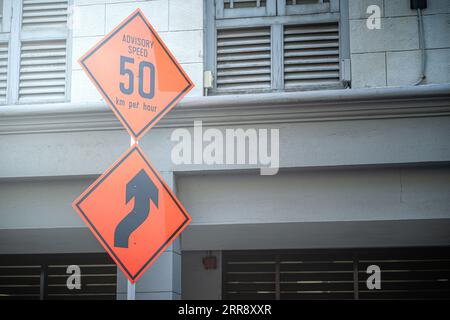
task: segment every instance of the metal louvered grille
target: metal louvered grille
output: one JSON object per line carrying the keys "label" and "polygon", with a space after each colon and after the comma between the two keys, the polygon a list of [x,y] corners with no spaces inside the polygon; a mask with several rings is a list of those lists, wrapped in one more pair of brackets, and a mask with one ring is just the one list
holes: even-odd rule
{"label": "metal louvered grille", "polygon": [[268,299],[272,300],[276,298],[276,256],[272,254],[253,252],[223,252],[223,299],[248,299],[263,300]]}
{"label": "metal louvered grille", "polygon": [[271,62],[270,27],[259,27],[255,28],[225,29],[217,30],[217,71],[216,82],[218,90],[243,91],[250,89],[263,89],[271,87]]}
{"label": "metal louvered grille", "polygon": [[353,299],[354,295],[353,288],[353,261],[350,255],[334,255],[330,252],[324,250],[317,252],[310,252],[282,251],[278,253],[240,252],[224,253],[224,299],[231,299]]}
{"label": "metal louvered grille", "polygon": [[354,295],[353,286],[353,260],[350,254],[334,254],[330,252],[317,253],[312,252],[302,254],[288,253],[280,255],[280,299],[353,299]]}
{"label": "metal louvered grille", "polygon": [[8,265],[2,261],[2,265],[0,267],[0,300],[9,299],[20,300],[18,299],[35,300],[40,299],[40,280],[41,266],[30,264],[25,265],[21,264],[13,265]]}
{"label": "metal louvered grille", "polygon": [[87,264],[79,265],[81,272],[81,289],[77,290],[73,289],[71,290],[67,288],[67,283],[68,275],[66,272],[68,265],[52,265],[48,266],[48,282],[47,299],[51,300],[55,299],[116,299],[117,276],[116,273],[117,272],[116,267],[113,263],[108,263],[104,264]]}
{"label": "metal louvered grille", "polygon": [[19,101],[32,101],[52,99],[64,99],[66,86],[65,76],[66,72],[66,40],[51,40],[47,41],[37,41],[23,42],[21,50],[20,75],[19,94]]}
{"label": "metal louvered grille", "polygon": [[[107,254],[56,254],[54,255],[0,255],[0,300],[39,299],[69,299],[73,300],[86,299],[116,299],[117,279],[117,267]],[[79,265],[81,272],[81,290],[73,289],[71,290],[67,288],[67,281],[71,273],[66,273],[68,265]]]}
{"label": "metal louvered grille", "polygon": [[[428,249],[404,249],[400,251],[391,252],[387,252],[380,250],[373,252],[360,252],[358,255],[359,259],[358,263],[359,277],[359,295],[360,299],[393,299],[397,298],[406,299],[450,299],[450,252],[449,248],[441,249]],[[378,265],[381,270],[381,290],[368,290],[366,283],[367,276],[366,270],[369,265]]]}
{"label": "metal louvered grille", "polygon": [[300,25],[286,25],[284,28],[284,82],[286,88],[309,86],[317,86],[339,84],[339,41],[338,22],[331,23]]}
{"label": "metal louvered grille", "polygon": [[[440,248],[430,248],[338,250],[290,250],[268,251],[223,251],[223,273],[222,298],[227,299],[382,299],[450,299],[450,247]],[[371,274],[366,273],[368,265],[378,265],[381,270],[381,290],[369,290],[366,283]]]}
{"label": "metal louvered grille", "polygon": [[44,27],[58,27],[66,25],[67,20],[68,0],[23,0],[23,7],[22,24],[23,28]]}
{"label": "metal louvered grille", "polygon": [[8,71],[8,43],[0,43],[0,104],[2,104],[6,103],[7,93],[7,78],[8,74],[7,69]]}

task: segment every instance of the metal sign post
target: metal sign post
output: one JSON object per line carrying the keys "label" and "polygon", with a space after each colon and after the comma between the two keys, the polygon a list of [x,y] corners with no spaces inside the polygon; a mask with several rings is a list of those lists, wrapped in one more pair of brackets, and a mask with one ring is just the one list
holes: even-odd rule
{"label": "metal sign post", "polygon": [[[127,280],[127,300],[136,300],[135,297],[135,284]],[[130,135],[130,146],[133,146],[134,143],[138,144],[138,141],[134,142],[136,141]]]}
{"label": "metal sign post", "polygon": [[135,300],[135,284],[131,283],[128,279],[127,281],[127,300]]}

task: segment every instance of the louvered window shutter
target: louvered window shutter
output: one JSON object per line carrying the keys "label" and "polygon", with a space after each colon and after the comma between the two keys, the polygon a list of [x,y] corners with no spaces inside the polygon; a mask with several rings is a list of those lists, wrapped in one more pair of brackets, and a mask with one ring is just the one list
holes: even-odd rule
{"label": "louvered window shutter", "polygon": [[258,27],[256,28],[224,29],[217,32],[217,90],[242,90],[271,88],[271,38],[270,27]]}
{"label": "louvered window shutter", "polygon": [[10,0],[0,0],[0,105],[8,103],[8,97],[7,93],[8,89],[8,82],[9,54],[9,47],[11,16],[11,4]]}
{"label": "louvered window shutter", "polygon": [[350,81],[348,75],[350,54],[348,39],[348,21],[341,23],[341,0],[279,0],[275,1],[231,0],[215,0],[215,2],[206,2],[205,69],[214,75],[213,83],[206,92],[214,94],[264,92],[344,88]]}
{"label": "louvered window shutter", "polygon": [[27,41],[22,42],[21,51],[20,77],[19,96],[19,100],[27,100],[31,101],[45,99],[53,100],[64,99],[65,95],[66,71],[66,40],[52,40],[50,41]]}
{"label": "louvered window shutter", "polygon": [[3,0],[0,0],[0,32],[3,32]]}
{"label": "louvered window shutter", "polygon": [[68,30],[67,26],[68,10],[69,0],[23,0],[22,15],[20,66],[18,97],[19,102],[62,101],[66,99],[67,85],[67,63],[68,59],[67,44]]}
{"label": "louvered window shutter", "polygon": [[2,42],[4,43],[0,43],[0,104],[5,104],[7,101],[7,89],[8,67],[8,42]]}
{"label": "louvered window shutter", "polygon": [[22,19],[22,28],[60,27],[65,27],[67,22],[68,0],[23,0]]}
{"label": "louvered window shutter", "polygon": [[216,17],[220,19],[223,18],[239,18],[252,17],[259,16],[259,17],[266,16],[272,16],[276,15],[276,0],[216,0]]}
{"label": "louvered window shutter", "polygon": [[3,33],[10,32],[10,28],[11,20],[10,22],[11,16],[11,0],[0,0],[0,33]]}
{"label": "louvered window shutter", "polygon": [[288,15],[313,14],[331,12],[335,12],[339,11],[339,0],[286,0],[283,7],[277,9],[282,12],[283,15]]}
{"label": "louvered window shutter", "polygon": [[339,73],[339,34],[338,23],[325,23],[321,24],[293,25],[286,25],[284,28],[284,80],[285,88],[289,88],[307,86],[317,86],[338,85],[340,80]]}

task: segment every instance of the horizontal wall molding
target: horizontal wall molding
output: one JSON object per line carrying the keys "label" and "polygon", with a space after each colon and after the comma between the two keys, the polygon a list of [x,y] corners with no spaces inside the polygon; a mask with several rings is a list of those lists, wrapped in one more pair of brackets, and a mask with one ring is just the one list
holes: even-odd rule
{"label": "horizontal wall molding", "polygon": [[[450,116],[450,84],[418,86],[317,91],[303,92],[286,92],[262,94],[233,95],[185,98],[178,106],[161,120],[156,127],[191,127],[194,120],[202,120],[205,126],[230,126],[254,124],[357,120],[397,118]],[[105,103],[54,103],[50,104],[10,105],[0,107],[0,135],[13,134],[87,131],[112,130],[125,130]]]}

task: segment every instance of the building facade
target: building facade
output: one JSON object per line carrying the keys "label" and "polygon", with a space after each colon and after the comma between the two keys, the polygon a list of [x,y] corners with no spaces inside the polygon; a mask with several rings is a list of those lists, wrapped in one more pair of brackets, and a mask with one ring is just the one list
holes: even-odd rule
{"label": "building facade", "polygon": [[[149,269],[136,286],[137,299],[308,298],[449,297],[450,188],[450,1],[430,0],[420,14],[410,7],[410,0],[272,0],[260,1],[204,0],[20,0],[3,0],[0,33],[0,256],[6,280],[0,280],[0,297],[71,297],[75,291],[67,291],[58,277],[66,274],[62,266],[79,263],[83,274],[91,275],[99,289],[82,290],[82,297],[126,299],[126,278],[112,266],[97,241],[71,207],[71,202],[128,149],[131,140],[76,60],[137,8],[141,9],[197,86],[139,142],[142,148],[192,216],[192,223]],[[214,128],[225,135],[226,129],[279,130],[279,170],[273,175],[261,175],[258,163],[173,163],[174,131],[182,128],[195,135],[194,121],[202,121],[203,129]],[[369,262],[380,261],[381,269],[388,269],[385,288],[375,293],[363,287]],[[21,279],[26,264],[33,281]],[[411,280],[399,271],[416,269]],[[400,279],[416,282],[398,285]],[[434,274],[424,277],[423,268]],[[30,287],[17,290],[20,283]]]}

